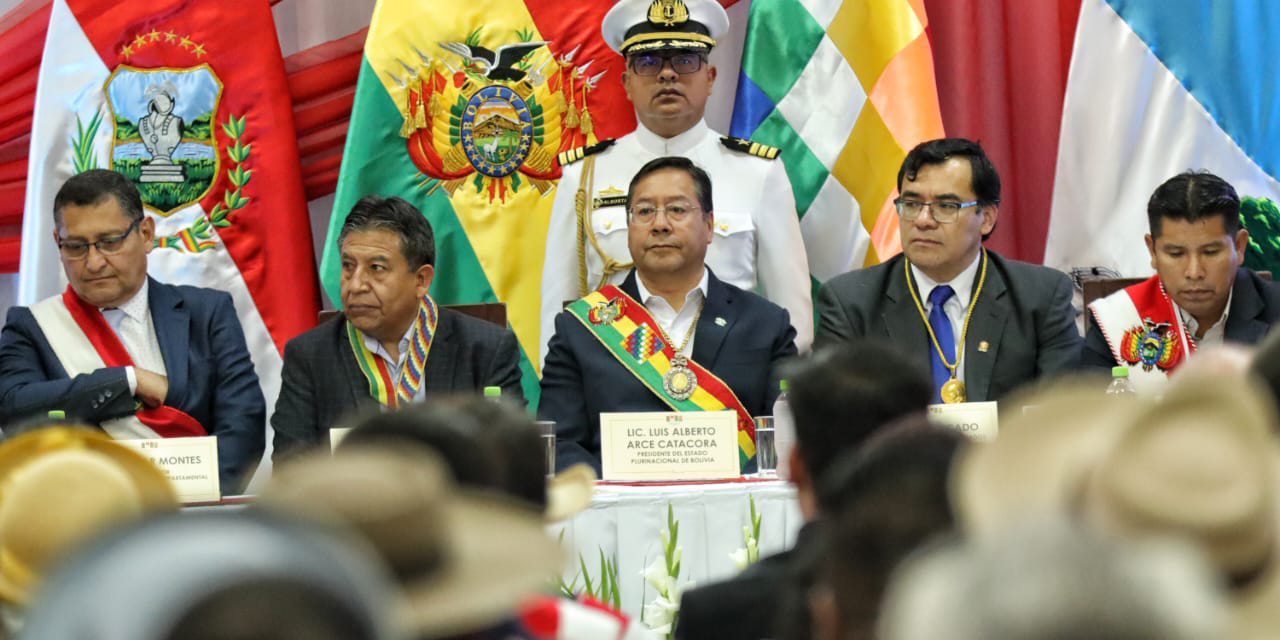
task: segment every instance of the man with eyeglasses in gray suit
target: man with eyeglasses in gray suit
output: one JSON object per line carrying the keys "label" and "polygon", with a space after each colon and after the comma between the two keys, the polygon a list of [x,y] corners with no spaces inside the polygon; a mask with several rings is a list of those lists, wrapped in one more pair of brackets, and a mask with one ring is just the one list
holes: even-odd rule
{"label": "man with eyeglasses in gray suit", "polygon": [[54,198],[55,240],[69,285],[66,291],[26,307],[11,307],[0,335],[0,419],[7,423],[61,410],[68,419],[96,425],[116,439],[216,436],[221,493],[238,493],[259,462],[265,446],[265,402],[230,294],[209,289],[165,284],[147,277],[147,256],[153,246],[156,223],[145,215],[140,194],[131,180],[114,171],[95,169],[72,176]]}
{"label": "man with eyeglasses in gray suit", "polygon": [[620,80],[637,118],[636,130],[620,138],[561,153],[558,159],[564,173],[556,189],[548,230],[541,291],[541,341],[543,358],[553,330],[553,320],[567,302],[606,284],[620,284],[633,264],[628,253],[625,189],[639,168],[650,160],[665,156],[685,156],[707,172],[718,191],[714,241],[707,254],[707,265],[725,282],[759,294],[789,311],[800,351],[807,351],[812,340],[813,314],[807,256],[791,186],[777,148],[718,134],[702,118],[718,74],[708,57],[717,40],[729,30],[728,15],[717,0],[620,0],[603,18],[601,29],[605,42],[627,61]]}
{"label": "man with eyeglasses in gray suit", "polygon": [[898,174],[897,206],[902,253],[874,267],[854,271],[832,278],[819,291],[816,305],[819,319],[814,346],[864,339],[885,340],[932,366],[936,403],[997,400],[1021,384],[1049,374],[1070,370],[1078,364],[1081,342],[1071,304],[1072,286],[1067,275],[1049,268],[1003,258],[981,244],[995,229],[999,213],[1000,183],[998,173],[978,143],[954,137],[923,142],[906,156]]}

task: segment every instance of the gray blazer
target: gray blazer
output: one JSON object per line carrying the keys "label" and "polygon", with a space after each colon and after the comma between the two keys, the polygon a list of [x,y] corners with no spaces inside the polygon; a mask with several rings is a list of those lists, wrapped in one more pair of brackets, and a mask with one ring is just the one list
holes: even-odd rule
{"label": "gray blazer", "polygon": [[[1005,259],[989,250],[990,260],[986,282],[974,309],[964,349],[964,373],[969,401],[999,400],[1015,387],[1045,375],[1068,371],[1078,366],[1082,340],[1075,326],[1070,278],[1051,268]],[[928,371],[932,346],[920,314],[908,291],[902,257],[901,253],[882,264],[845,273],[822,285],[816,303],[819,319],[814,348],[864,338],[887,340],[921,362]]]}
{"label": "gray blazer", "polygon": [[[281,389],[271,423],[275,432],[272,459],[276,461],[312,446],[328,443],[328,430],[343,418],[361,409],[371,409],[377,405],[369,393],[368,382],[356,362],[346,331],[345,316],[340,315],[290,340],[285,347]],[[424,388],[428,394],[478,391],[486,386],[501,386],[504,396],[524,402],[521,386],[517,342],[511,330],[442,307],[424,374]]]}

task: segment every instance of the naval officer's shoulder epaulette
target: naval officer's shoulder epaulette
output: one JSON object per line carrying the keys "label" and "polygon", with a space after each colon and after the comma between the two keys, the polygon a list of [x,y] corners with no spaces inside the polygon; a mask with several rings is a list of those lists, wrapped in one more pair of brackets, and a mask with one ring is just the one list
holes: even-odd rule
{"label": "naval officer's shoulder epaulette", "polygon": [[772,160],[777,158],[781,151],[779,148],[763,144],[740,138],[725,136],[720,138],[722,145],[732,150],[763,158]]}
{"label": "naval officer's shoulder epaulette", "polygon": [[616,139],[606,139],[600,141],[593,145],[580,147],[559,153],[557,157],[558,163],[563,167],[605,150],[615,144]]}

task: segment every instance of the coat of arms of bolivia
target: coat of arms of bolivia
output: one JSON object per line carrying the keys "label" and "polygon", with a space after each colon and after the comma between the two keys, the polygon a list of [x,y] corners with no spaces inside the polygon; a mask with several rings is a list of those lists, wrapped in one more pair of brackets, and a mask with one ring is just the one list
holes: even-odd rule
{"label": "coat of arms of bolivia", "polygon": [[527,185],[545,194],[562,174],[554,159],[558,151],[595,141],[587,94],[596,87],[604,71],[588,77],[591,60],[574,67],[575,49],[560,56],[550,51],[549,42],[533,40],[532,30],[518,31],[515,42],[505,42],[492,49],[482,45],[481,31],[477,29],[460,42],[439,42],[440,54],[432,57],[415,48],[416,64],[399,61],[408,77],[393,77],[405,97],[400,109],[404,121],[400,131],[414,165],[424,175],[439,182],[450,195],[468,183],[479,193],[487,191],[489,201],[502,201]]}

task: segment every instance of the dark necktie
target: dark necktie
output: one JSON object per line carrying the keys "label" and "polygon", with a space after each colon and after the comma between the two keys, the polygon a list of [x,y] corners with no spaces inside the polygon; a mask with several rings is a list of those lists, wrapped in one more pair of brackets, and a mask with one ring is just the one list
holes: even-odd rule
{"label": "dark necktie", "polygon": [[[929,295],[929,301],[932,306],[929,316],[929,323],[938,344],[947,361],[956,364],[954,335],[951,323],[944,311],[943,306],[954,294],[954,290],[948,285],[935,286]],[[951,371],[944,365],[937,348],[931,344],[930,349],[933,378],[935,389],[935,401],[941,403],[941,388],[951,377]]]}

